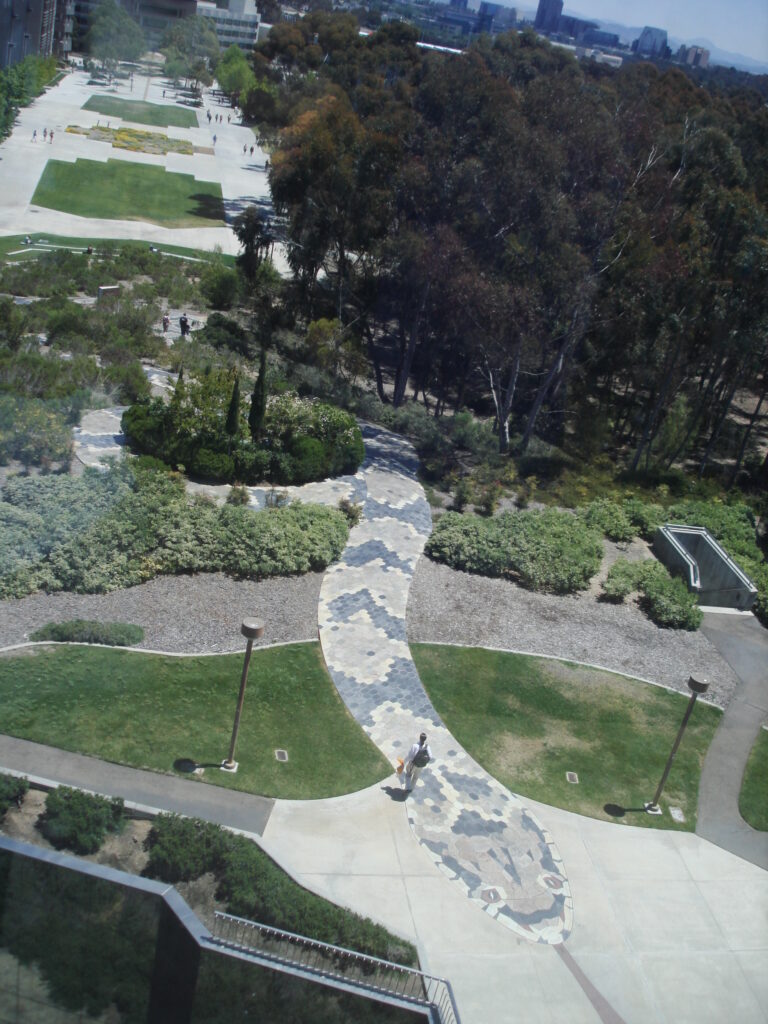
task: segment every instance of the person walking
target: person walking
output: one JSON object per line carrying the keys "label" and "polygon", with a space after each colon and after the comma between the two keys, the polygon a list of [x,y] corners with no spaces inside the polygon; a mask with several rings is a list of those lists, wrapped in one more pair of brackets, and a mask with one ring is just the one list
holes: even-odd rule
{"label": "person walking", "polygon": [[54,133],[52,129],[49,133],[49,141],[51,145],[53,143]]}
{"label": "person walking", "polygon": [[43,134],[44,142],[47,138],[47,128],[44,128],[43,130]]}
{"label": "person walking", "polygon": [[423,768],[434,759],[430,748],[427,742],[427,736],[422,731],[418,741],[412,745],[405,760],[405,765],[402,777],[404,788],[408,793],[412,790]]}
{"label": "person walking", "polygon": [[170,325],[170,318],[168,314],[169,313],[165,313],[162,318],[162,323],[163,333],[167,333]]}
{"label": "person walking", "polygon": [[215,134],[213,134],[213,145],[215,146],[217,139],[217,135]]}
{"label": "person walking", "polygon": [[247,146],[248,145],[244,144],[243,149],[243,155],[246,155],[247,153]]}
{"label": "person walking", "polygon": [[253,156],[254,152],[254,148],[253,144],[250,148],[250,155]]}
{"label": "person walking", "polygon": [[[33,142],[36,142],[37,136],[37,129],[33,130],[32,139]],[[244,149],[245,151],[245,146]]]}

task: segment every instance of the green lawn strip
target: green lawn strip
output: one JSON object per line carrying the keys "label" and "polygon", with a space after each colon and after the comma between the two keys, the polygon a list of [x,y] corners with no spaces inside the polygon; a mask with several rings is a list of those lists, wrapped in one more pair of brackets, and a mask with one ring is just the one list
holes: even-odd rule
{"label": "green lawn strip", "polygon": [[[0,237],[0,258],[16,262],[26,259],[38,259],[42,253],[34,246],[45,243],[54,249],[63,248],[77,249],[91,247],[96,255],[105,250],[111,253],[123,248],[137,248],[146,249],[150,242],[121,239],[67,237],[42,232],[28,235],[12,235]],[[212,255],[211,251],[201,250],[162,243],[155,246],[163,254],[171,254],[193,259],[211,261]],[[215,259],[233,267],[237,257],[225,254],[217,254]],[[28,236],[32,243],[29,247],[25,241]],[[10,252],[15,254],[9,257]]]}
{"label": "green lawn strip", "polygon": [[[699,778],[702,762],[720,718],[720,710],[699,701],[690,721],[661,800],[663,816],[647,816],[641,809],[653,796],[687,704],[685,695],[609,673],[551,660],[484,650],[430,645],[412,645],[412,651],[420,676],[435,706],[454,736],[494,777],[518,794],[591,817],[656,828],[695,830]],[[676,824],[667,811],[670,806],[680,807],[686,822]],[[627,809],[621,818],[603,810],[608,803]],[[567,771],[577,772],[579,785],[566,781]]]}
{"label": "green lawn strip", "polygon": [[744,820],[755,829],[768,832],[768,729],[761,729],[750,754],[745,772],[739,799],[739,811]]}
{"label": "green lawn strip", "polygon": [[157,104],[136,100],[130,100],[98,94],[89,98],[82,108],[91,111],[139,124],[165,127],[198,128],[198,120],[195,112],[174,105],[164,104]]}
{"label": "green lawn strip", "polygon": [[191,175],[165,171],[162,167],[114,159],[105,162],[79,159],[74,163],[55,160],[48,160],[32,199],[32,204],[91,218],[147,221],[166,226],[181,227],[221,226],[225,223],[221,189],[218,182],[198,181]]}
{"label": "green lawn strip", "polygon": [[[204,765],[217,765],[227,756],[243,664],[243,655],[179,658],[79,646],[31,648],[24,656],[0,656],[0,701],[3,733],[135,767],[172,773],[175,760],[187,758]],[[233,775],[208,766],[202,778],[205,782],[262,795],[295,799],[330,797],[360,790],[384,778],[392,769],[347,712],[323,666],[319,643],[308,643],[254,651],[236,750],[239,771]],[[280,748],[288,751],[289,761],[277,763],[274,752]]]}

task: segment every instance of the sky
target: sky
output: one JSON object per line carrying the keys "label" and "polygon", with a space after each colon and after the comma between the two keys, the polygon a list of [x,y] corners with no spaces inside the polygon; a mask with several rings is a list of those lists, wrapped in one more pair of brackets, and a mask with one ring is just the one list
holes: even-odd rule
{"label": "sky", "polygon": [[598,20],[603,19],[617,22],[630,26],[649,25],[666,29],[669,35],[685,41],[698,37],[707,38],[722,49],[743,54],[768,64],[768,0],[565,0],[564,13],[578,14]]}

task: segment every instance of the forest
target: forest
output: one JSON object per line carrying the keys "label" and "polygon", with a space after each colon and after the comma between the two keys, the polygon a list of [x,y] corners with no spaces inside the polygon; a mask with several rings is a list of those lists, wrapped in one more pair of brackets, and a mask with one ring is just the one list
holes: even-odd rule
{"label": "forest", "polygon": [[420,50],[414,28],[394,22],[363,38],[353,16],[314,13],[296,24],[275,26],[248,66],[228,51],[222,59],[222,84],[274,141],[269,179],[294,278],[290,300],[306,322],[329,322],[346,348],[366,357],[379,398],[396,408],[416,399],[437,419],[464,409],[492,417],[499,453],[526,454],[535,439],[594,459],[604,453],[629,473],[662,473],[678,465],[700,477],[717,473],[725,485],[764,486],[767,468],[756,443],[768,384],[768,239],[768,110],[758,92],[743,88],[709,93],[680,71],[635,62],[618,71],[579,61],[528,31],[481,38],[460,56]]}

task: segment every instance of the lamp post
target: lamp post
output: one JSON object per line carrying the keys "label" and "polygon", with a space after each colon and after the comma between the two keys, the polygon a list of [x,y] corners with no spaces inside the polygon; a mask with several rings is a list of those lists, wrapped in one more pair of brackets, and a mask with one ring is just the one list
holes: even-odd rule
{"label": "lamp post", "polygon": [[226,771],[235,772],[238,766],[234,759],[234,755],[247,681],[249,665],[254,640],[262,637],[264,632],[264,622],[259,619],[245,619],[241,626],[241,634],[246,637],[247,642],[238,700],[228,756],[226,760],[222,762],[221,768]]}
{"label": "lamp post", "polygon": [[688,682],[688,686],[691,691],[691,696],[669,756],[662,776],[652,801],[644,805],[647,813],[659,816],[662,812],[658,804],[664,787],[668,777],[676,754],[697,699],[699,695],[705,693],[709,687],[708,681],[690,676]]}

